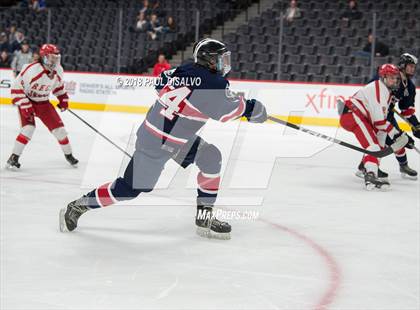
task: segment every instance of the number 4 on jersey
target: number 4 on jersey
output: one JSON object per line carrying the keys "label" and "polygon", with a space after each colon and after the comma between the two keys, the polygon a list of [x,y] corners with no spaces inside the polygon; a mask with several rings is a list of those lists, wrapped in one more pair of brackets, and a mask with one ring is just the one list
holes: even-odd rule
{"label": "number 4 on jersey", "polygon": [[188,87],[182,87],[174,89],[170,89],[166,86],[162,95],[161,93],[159,100],[161,104],[163,104],[165,108],[162,108],[160,114],[171,120],[181,111],[185,105],[184,99],[192,92]]}

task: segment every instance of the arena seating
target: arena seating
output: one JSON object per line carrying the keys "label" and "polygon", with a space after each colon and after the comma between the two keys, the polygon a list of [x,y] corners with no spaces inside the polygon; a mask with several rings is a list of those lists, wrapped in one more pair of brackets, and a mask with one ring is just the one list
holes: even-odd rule
{"label": "arena seating", "polygon": [[[47,2],[51,15],[51,42],[58,44],[62,50],[63,57],[62,62],[66,70],[71,70],[105,72],[117,72],[117,61],[119,41],[119,19],[120,9],[123,9],[121,50],[121,72],[139,73],[144,72],[155,63],[159,52],[163,52],[168,56],[183,48],[194,40],[195,33],[196,9],[200,10],[200,33],[207,33],[228,19],[234,17],[228,13],[235,14],[232,3],[221,0],[159,0],[159,6],[155,11],[162,21],[168,16],[173,16],[178,29],[176,33],[163,34],[155,40],[151,40],[145,33],[137,33],[129,30],[136,24],[136,17],[142,5],[142,1],[135,0],[107,1],[95,0],[89,1],[77,0],[69,2],[64,0],[55,0]],[[0,29],[5,29],[13,23],[22,29],[33,47],[45,43],[48,26],[48,16],[46,11],[37,13],[29,9],[8,9],[0,11]]]}
{"label": "arena seating", "polygon": [[[128,31],[135,23],[142,1],[134,0],[94,0],[90,1],[76,0],[70,2],[63,0],[53,0],[48,2],[51,13],[51,41],[59,45],[63,52],[62,62],[66,70],[106,72],[117,72],[117,60],[119,41],[119,11],[123,8],[122,36],[120,54],[121,64],[121,72],[136,73],[146,72],[155,63],[158,52],[163,52],[169,57],[177,51],[184,48],[194,40],[196,13],[197,8],[200,12],[200,34],[206,33],[238,14],[236,1],[210,0],[160,0],[156,13],[163,19],[167,16],[173,16],[178,28],[178,32],[162,35],[156,40],[152,40],[144,33],[139,33]],[[375,66],[385,62],[395,62],[397,57],[403,52],[410,52],[420,56],[420,23],[417,19],[420,14],[420,5],[417,0],[371,0],[359,1],[358,6],[364,17],[346,24],[342,23],[340,16],[347,5],[347,1],[311,0],[300,0],[298,5],[303,12],[303,17],[294,21],[290,24],[284,23],[280,63],[281,73],[280,80],[343,83],[365,83],[370,77],[370,58],[357,56],[355,52],[362,50],[367,41],[367,37],[372,28],[372,14],[377,11],[377,38],[390,47],[390,56],[375,58]],[[288,1],[276,1],[272,7],[239,27],[235,32],[225,33],[224,40],[231,50],[233,69],[229,77],[247,79],[273,80],[277,79],[279,47],[279,13],[286,8]],[[0,11],[0,29],[4,29],[12,23],[16,23],[23,30],[33,46],[38,46],[46,41],[48,22],[47,11],[36,13],[28,9],[8,9]]]}
{"label": "arena seating", "polygon": [[[367,36],[372,27],[372,13],[377,11],[377,38],[390,47],[390,57],[380,57],[375,59],[375,66],[385,62],[395,62],[399,55],[404,52],[411,52],[420,56],[420,23],[417,18],[420,12],[420,3],[415,0],[399,0],[359,1],[359,8],[363,13],[363,19],[351,21],[349,25],[342,23],[340,16],[347,5],[347,1],[311,0],[313,1],[298,1],[300,8],[303,12],[303,18],[294,21],[289,25],[284,22],[284,35],[282,39],[281,80],[344,83],[365,83],[369,78],[369,58],[355,57],[354,52],[362,50],[367,42]],[[279,43],[279,18],[281,10],[286,9],[287,1],[274,3],[273,8],[263,12],[259,17],[249,20],[247,24],[241,25],[236,32],[226,34],[225,39],[232,51],[233,57],[233,71],[230,77],[239,78],[270,80],[277,79]]]}

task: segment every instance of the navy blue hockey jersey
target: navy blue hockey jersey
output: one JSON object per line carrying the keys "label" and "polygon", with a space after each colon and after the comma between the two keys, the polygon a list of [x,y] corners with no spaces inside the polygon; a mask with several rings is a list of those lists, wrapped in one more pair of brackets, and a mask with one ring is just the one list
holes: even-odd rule
{"label": "navy blue hockey jersey", "polygon": [[400,110],[402,115],[408,119],[412,125],[417,126],[419,122],[415,114],[415,104],[416,88],[414,84],[410,78],[406,80],[402,80],[399,88],[394,94],[398,102],[398,106]]}
{"label": "navy blue hockey jersey", "polygon": [[171,70],[165,71],[161,74],[156,88],[158,98],[147,114],[137,134],[141,143],[146,143],[152,139],[171,147],[181,147],[195,137],[196,133],[201,129],[210,118],[219,121],[224,122],[238,118],[245,112],[246,106],[245,99],[230,92],[229,83],[224,77],[196,64],[186,64]]}

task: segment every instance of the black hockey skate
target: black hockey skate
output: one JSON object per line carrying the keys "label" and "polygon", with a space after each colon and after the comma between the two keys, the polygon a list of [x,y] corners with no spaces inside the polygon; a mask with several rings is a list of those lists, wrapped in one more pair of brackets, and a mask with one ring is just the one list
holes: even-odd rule
{"label": "black hockey skate", "polygon": [[65,154],[65,157],[67,161],[68,161],[71,166],[76,167],[77,167],[78,161],[79,163],[78,159],[77,159],[71,154]]}
{"label": "black hockey skate", "polygon": [[197,234],[203,237],[221,239],[226,240],[230,239],[231,226],[227,222],[223,222],[215,218],[215,216],[213,213],[212,206],[202,206],[198,205],[197,208],[197,212],[196,216],[195,223],[197,227]]}
{"label": "black hockey skate", "polygon": [[390,187],[390,183],[386,180],[382,180],[375,176],[374,172],[366,172],[364,176],[365,184],[367,190],[370,191],[376,189],[382,190],[385,191],[389,189]]}
{"label": "black hockey skate", "polygon": [[[364,166],[363,162],[361,162],[358,167],[358,169],[355,174],[357,177],[364,178],[366,171],[365,167]],[[387,173],[383,171],[379,168],[378,169],[378,179],[388,181],[388,173]]]}
{"label": "black hockey skate", "polygon": [[19,160],[19,156],[15,154],[11,154],[11,155],[8,160],[6,164],[6,169],[12,170],[16,170],[20,168],[21,165],[20,164],[18,161]]}
{"label": "black hockey skate", "polygon": [[404,165],[400,165],[400,170],[402,177],[408,179],[413,180],[417,180],[417,175],[419,174],[415,170],[410,168],[407,163]]}
{"label": "black hockey skate", "polygon": [[77,226],[78,220],[80,216],[89,210],[88,203],[88,198],[84,196],[69,203],[67,207],[60,210],[59,218],[60,230],[62,232],[66,232],[73,231]]}

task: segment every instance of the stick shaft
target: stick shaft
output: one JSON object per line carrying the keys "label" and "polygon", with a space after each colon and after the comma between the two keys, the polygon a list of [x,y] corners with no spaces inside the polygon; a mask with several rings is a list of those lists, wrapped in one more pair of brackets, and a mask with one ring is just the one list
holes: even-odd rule
{"label": "stick shaft", "polygon": [[280,119],[272,116],[268,116],[268,119],[272,121],[292,128],[312,135],[346,147],[362,153],[371,155],[377,157],[384,157],[390,155],[394,151],[389,147],[377,152],[371,151],[366,150],[362,148],[343,141],[317,132],[297,125]]}
{"label": "stick shaft", "polygon": [[122,152],[127,156],[131,158],[132,156],[119,146],[103,134],[89,123],[86,121],[84,119],[74,112],[72,110],[68,109],[68,111],[81,121],[90,128],[106,140]]}

